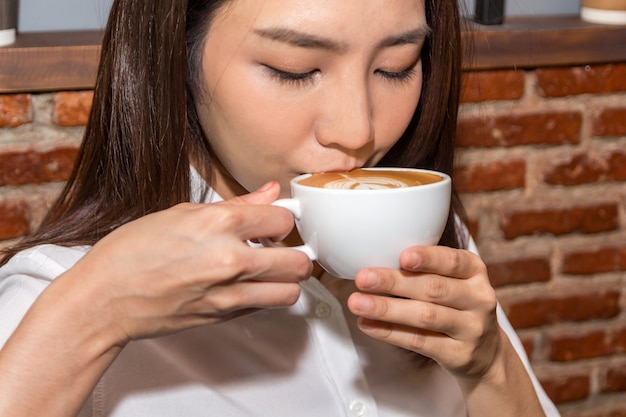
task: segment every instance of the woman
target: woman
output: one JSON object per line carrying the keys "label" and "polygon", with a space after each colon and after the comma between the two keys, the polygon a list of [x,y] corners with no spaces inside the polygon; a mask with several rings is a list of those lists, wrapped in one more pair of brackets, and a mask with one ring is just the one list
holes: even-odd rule
{"label": "woman", "polygon": [[354,281],[337,279],[313,266],[304,254],[289,248],[254,248],[246,241],[269,237],[295,239],[291,214],[269,203],[288,193],[288,180],[303,172],[344,170],[360,166],[419,166],[451,173],[460,74],[460,33],[456,0],[315,0],[149,1],[118,0],[113,4],[105,36],[92,113],[73,176],[38,232],[7,252],[0,282],[0,370],[0,416],[171,416],[175,415],[264,416],[514,416],[559,415],[525,365],[519,342],[498,307],[483,264],[465,240],[458,196],[440,246],[407,248],[401,257],[402,270],[371,268],[360,271]]}

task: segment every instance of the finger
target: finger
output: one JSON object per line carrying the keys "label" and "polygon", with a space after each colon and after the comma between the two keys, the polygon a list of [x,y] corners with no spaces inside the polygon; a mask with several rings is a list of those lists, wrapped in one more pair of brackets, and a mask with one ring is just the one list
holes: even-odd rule
{"label": "finger", "polygon": [[[352,293],[348,300],[348,308],[356,315],[373,320],[444,334],[456,338],[465,338],[468,334],[481,332],[479,328],[471,329],[477,327],[476,320],[467,320],[469,313],[427,302],[368,294],[358,293]],[[470,321],[475,323],[466,323]]]}
{"label": "finger", "polygon": [[486,276],[475,280],[463,280],[430,273],[413,273],[391,269],[377,268],[368,268],[359,272],[355,278],[355,283],[360,290],[372,293],[387,294],[399,297],[428,302],[462,310],[478,308],[487,309],[495,308],[496,298],[495,293]]}
{"label": "finger", "polygon": [[307,255],[300,251],[289,248],[252,248],[248,247],[243,252],[240,260],[234,260],[233,265],[239,269],[237,276],[238,281],[254,280],[261,281],[288,282],[300,282],[310,278],[313,268],[313,264]]}
{"label": "finger", "polygon": [[401,268],[409,271],[431,273],[462,279],[467,279],[479,274],[486,274],[486,268],[484,264],[477,255],[465,250],[456,249],[443,246],[417,246],[406,249],[401,255],[400,260]]}
{"label": "finger", "polygon": [[360,330],[369,336],[418,353],[435,359],[436,354],[441,348],[450,338],[444,334],[429,331],[391,323],[359,317],[357,323]]}
{"label": "finger", "polygon": [[131,322],[125,332],[135,338],[154,337],[155,333],[145,331],[146,321],[153,321],[151,327],[160,329],[156,334],[167,334],[186,328],[227,321],[240,316],[252,313],[261,309],[287,307],[297,302],[302,288],[297,283],[286,283],[245,281],[228,285],[214,286],[207,290],[172,294],[169,298],[176,298],[175,311],[165,311],[161,307],[151,315],[144,314],[140,321]]}
{"label": "finger", "polygon": [[292,306],[299,298],[302,288],[296,283],[263,282],[257,281],[243,281],[230,285],[216,286],[207,291],[204,296],[187,305],[182,313],[186,315],[200,315],[205,317],[222,318],[227,318],[238,312],[244,312],[252,310]]}
{"label": "finger", "polygon": [[261,204],[270,204],[277,199],[280,193],[280,184],[276,181],[271,181],[258,189],[248,194],[232,198],[224,201],[223,204],[238,205]]}
{"label": "finger", "polygon": [[193,277],[190,281],[197,285],[204,285],[208,288],[216,283],[230,284],[238,281],[253,280],[283,282],[300,282],[309,278],[313,269],[313,265],[307,255],[299,251],[289,248],[274,248],[252,247],[241,241],[228,242],[223,240],[221,247],[211,247],[203,257],[201,253],[193,258],[200,258],[198,262],[180,265],[179,272],[182,277],[186,274]]}
{"label": "finger", "polygon": [[293,216],[288,210],[267,204],[245,205],[234,205],[218,203],[219,204],[198,205],[191,208],[198,210],[192,220],[194,229],[210,231],[212,235],[221,232],[234,235],[241,241],[247,240],[278,237],[283,238],[291,232],[295,225]]}
{"label": "finger", "polygon": [[473,345],[461,342],[443,334],[396,324],[371,320],[360,317],[357,323],[360,330],[371,337],[420,354],[436,361],[443,367],[454,374],[465,374],[473,371],[467,368],[474,362]]}

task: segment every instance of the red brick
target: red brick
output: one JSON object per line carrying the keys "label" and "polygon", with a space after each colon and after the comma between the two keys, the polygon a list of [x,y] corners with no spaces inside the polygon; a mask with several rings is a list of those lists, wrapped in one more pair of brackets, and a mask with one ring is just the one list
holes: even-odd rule
{"label": "red brick", "polygon": [[544,181],[550,184],[561,185],[576,185],[596,182],[613,181],[621,181],[626,180],[626,153],[620,152],[614,152],[603,155],[593,156],[585,154],[579,154],[572,157],[568,162],[554,166],[544,175]]}
{"label": "red brick", "polygon": [[610,344],[612,351],[616,353],[626,353],[626,327],[617,331],[611,332]]}
{"label": "red brick", "polygon": [[545,282],[550,280],[551,276],[549,260],[538,258],[530,258],[528,259],[521,259],[487,265],[488,272],[491,283],[495,287],[499,287],[507,285],[519,284],[535,282]]}
{"label": "red brick", "polygon": [[600,136],[604,137],[609,136],[622,136],[626,135],[626,108],[607,108],[602,111],[593,121],[592,134],[595,136]]}
{"label": "red brick", "polygon": [[612,291],[608,291],[550,298],[539,298],[517,301],[502,302],[513,326],[517,328],[528,328],[561,322],[577,322],[598,319],[605,319],[617,316],[621,313],[619,302],[621,295],[619,291]]}
{"label": "red brick", "polygon": [[604,392],[626,392],[626,368],[623,367],[619,368],[608,369],[604,380],[602,383],[601,390]]}
{"label": "red brick", "polygon": [[65,127],[70,127],[83,126],[87,123],[93,99],[93,91],[84,91],[82,92],[64,92],[56,93],[53,98],[54,106],[54,119],[57,125]]}
{"label": "red brick", "polygon": [[582,123],[582,115],[577,112],[564,112],[562,113],[510,114],[494,117],[481,117],[461,119],[458,125],[457,142],[458,147],[507,147],[523,145],[558,145],[579,143]]}
{"label": "red brick", "polygon": [[550,344],[550,359],[554,361],[570,361],[594,358],[605,356],[612,353],[610,346],[608,346],[606,333],[602,331],[596,331],[590,333],[572,336],[554,337]]}
{"label": "red brick", "polygon": [[71,172],[77,152],[77,148],[64,147],[55,149],[41,153],[31,150],[24,152],[5,153],[0,155],[0,185],[17,185],[58,181],[63,181],[67,180]]}
{"label": "red brick", "polygon": [[504,70],[506,71],[479,71],[464,73],[461,101],[466,103],[493,100],[507,100],[518,99],[522,97],[524,93],[524,73],[521,71]]}
{"label": "red brick", "polygon": [[556,377],[553,379],[542,379],[541,383],[546,392],[546,393],[555,404],[559,404],[586,399],[590,393],[590,377],[587,375],[573,375],[569,376]]}
{"label": "red brick", "polygon": [[[467,219],[467,221],[466,225],[469,231],[470,235],[476,239],[479,235],[480,222],[476,219],[470,218],[471,219]],[[625,257],[625,262],[626,260],[626,255]]]}
{"label": "red brick", "polygon": [[535,346],[535,342],[534,338],[526,337],[526,338],[520,335],[520,339],[522,343],[522,345],[527,356],[527,357],[532,358],[536,347]]}
{"label": "red brick", "polygon": [[22,202],[4,202],[0,204],[0,239],[10,239],[25,235],[30,232],[29,219],[29,213],[28,206]]}
{"label": "red brick", "polygon": [[566,253],[563,259],[562,268],[563,273],[575,275],[582,275],[611,272],[622,270],[626,270],[621,261],[621,255],[626,249],[622,249],[606,247],[601,249],[581,251]]}
{"label": "red brick", "polygon": [[509,210],[503,211],[501,215],[501,225],[506,238],[511,239],[525,235],[550,233],[556,235],[578,232],[583,233],[595,233],[614,230],[618,227],[618,206],[613,204],[608,204],[599,206],[556,209],[545,209],[521,211]]}
{"label": "red brick", "polygon": [[562,414],[563,417],[626,417],[626,400],[623,404],[611,405],[606,406],[604,399],[600,397],[590,403],[586,404],[584,410],[577,406],[576,409],[570,409]]}
{"label": "red brick", "polygon": [[543,234],[547,233],[555,235],[560,235],[577,232],[587,234],[603,232],[619,228],[618,206],[614,204],[603,204],[594,206],[557,209],[547,209],[520,211],[510,210],[503,211],[501,215],[501,227],[506,238],[511,239],[524,235]]}
{"label": "red brick", "polygon": [[16,127],[31,122],[31,96],[27,94],[18,94],[16,95],[0,95],[0,127]]}
{"label": "red brick", "polygon": [[505,162],[493,162],[489,164],[473,165],[460,165],[455,168],[455,184],[458,191],[463,192],[493,191],[520,188],[525,186],[526,163],[522,160],[514,160]]}
{"label": "red brick", "polygon": [[589,65],[584,67],[562,68],[546,68],[537,70],[538,87],[545,97],[560,97],[583,94],[599,94],[626,91],[626,64],[616,64],[614,65]]}

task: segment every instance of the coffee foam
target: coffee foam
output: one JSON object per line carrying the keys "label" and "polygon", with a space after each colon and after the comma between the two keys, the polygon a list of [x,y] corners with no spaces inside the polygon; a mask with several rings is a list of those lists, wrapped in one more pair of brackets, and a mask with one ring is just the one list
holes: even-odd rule
{"label": "coffee foam", "polygon": [[371,190],[399,188],[403,188],[428,184],[441,181],[443,178],[439,175],[416,171],[390,170],[376,170],[356,169],[348,172],[326,173],[316,173],[300,181],[300,184],[319,188],[338,189]]}

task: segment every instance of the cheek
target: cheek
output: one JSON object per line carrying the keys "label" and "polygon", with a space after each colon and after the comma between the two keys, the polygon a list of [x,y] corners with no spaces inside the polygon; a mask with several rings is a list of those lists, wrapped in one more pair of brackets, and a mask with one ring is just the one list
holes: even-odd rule
{"label": "cheek", "polygon": [[414,80],[410,87],[400,93],[388,95],[386,102],[382,104],[385,115],[383,124],[377,132],[378,137],[384,137],[385,144],[389,148],[395,144],[406,130],[414,114],[421,95],[422,81],[421,71],[419,77]]}
{"label": "cheek", "polygon": [[215,98],[220,106],[221,117],[231,133],[239,136],[231,139],[237,141],[246,138],[255,142],[249,145],[271,148],[286,144],[300,136],[296,130],[304,128],[306,124],[302,107],[297,102],[284,95],[276,96],[276,87],[268,85],[267,81],[248,71],[230,73],[221,80],[219,88],[216,92]]}

